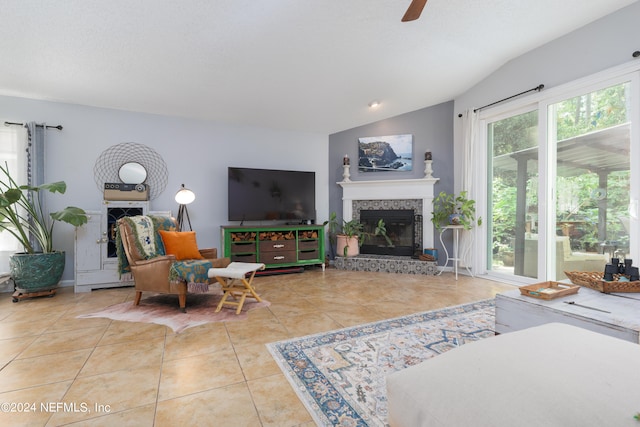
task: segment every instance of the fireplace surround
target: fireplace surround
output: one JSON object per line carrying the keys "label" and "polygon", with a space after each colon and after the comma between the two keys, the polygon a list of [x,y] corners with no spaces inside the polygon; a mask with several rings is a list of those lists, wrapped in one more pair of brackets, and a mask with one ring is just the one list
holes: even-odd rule
{"label": "fireplace surround", "polygon": [[343,219],[358,219],[358,209],[415,209],[417,214],[421,215],[423,219],[421,240],[423,247],[433,247],[434,241],[434,229],[430,221],[432,214],[432,207],[434,195],[434,186],[439,178],[425,178],[421,179],[362,181],[344,181],[336,183],[343,188]]}
{"label": "fireplace surround", "polygon": [[[415,219],[413,230],[414,238],[413,247],[421,253],[422,248],[432,248],[434,241],[434,229],[431,223],[432,202],[434,197],[434,185],[439,179],[426,177],[421,179],[362,181],[344,181],[336,183],[343,188],[343,218],[361,220],[361,211],[402,210],[411,210]],[[437,273],[437,266],[436,262],[420,261],[411,257],[413,250],[404,255],[366,254],[348,258],[336,257],[335,264],[336,268],[361,271],[378,271],[432,275]]]}

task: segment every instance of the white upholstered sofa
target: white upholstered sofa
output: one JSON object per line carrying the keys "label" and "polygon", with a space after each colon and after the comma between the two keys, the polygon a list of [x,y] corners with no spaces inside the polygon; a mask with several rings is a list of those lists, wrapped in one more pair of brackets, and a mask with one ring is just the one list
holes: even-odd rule
{"label": "white upholstered sofa", "polygon": [[633,418],[640,410],[640,345],[566,324],[550,323],[469,343],[406,369],[390,374],[387,378],[388,420],[391,427],[455,427],[460,426],[489,427],[557,427],[578,426],[582,427],[623,426],[636,427],[640,424]]}

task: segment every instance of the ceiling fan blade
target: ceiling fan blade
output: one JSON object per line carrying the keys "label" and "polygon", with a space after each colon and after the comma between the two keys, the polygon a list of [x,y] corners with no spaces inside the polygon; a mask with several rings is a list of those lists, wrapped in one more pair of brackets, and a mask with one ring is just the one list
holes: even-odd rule
{"label": "ceiling fan blade", "polygon": [[420,17],[421,13],[427,2],[427,0],[412,0],[412,1],[407,10],[401,21],[404,22],[412,21],[417,19]]}

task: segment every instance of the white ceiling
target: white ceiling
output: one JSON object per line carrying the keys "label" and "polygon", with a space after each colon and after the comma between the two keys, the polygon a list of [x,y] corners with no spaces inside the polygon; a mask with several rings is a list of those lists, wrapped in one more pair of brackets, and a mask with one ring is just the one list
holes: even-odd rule
{"label": "white ceiling", "polygon": [[[429,0],[419,20],[402,24],[400,20],[411,0],[0,0],[0,94],[218,121],[328,134],[454,99],[509,60],[631,3],[636,0]],[[383,103],[375,112],[366,105],[375,98]]]}

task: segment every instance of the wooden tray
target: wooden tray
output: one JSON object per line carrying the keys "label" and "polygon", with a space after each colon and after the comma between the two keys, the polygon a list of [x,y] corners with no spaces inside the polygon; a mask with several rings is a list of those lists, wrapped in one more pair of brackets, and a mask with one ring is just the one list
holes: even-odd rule
{"label": "wooden tray", "polygon": [[622,275],[618,274],[613,274],[615,281],[603,281],[603,272],[572,272],[564,271],[565,275],[570,279],[572,283],[578,285],[596,290],[605,293],[636,293],[640,292],[640,281],[635,281],[631,282],[627,281],[616,281]]}
{"label": "wooden tray", "polygon": [[522,295],[524,295],[536,298],[548,300],[572,294],[576,294],[579,290],[580,286],[576,285],[550,281],[539,283],[533,285],[523,286],[519,288]]}

